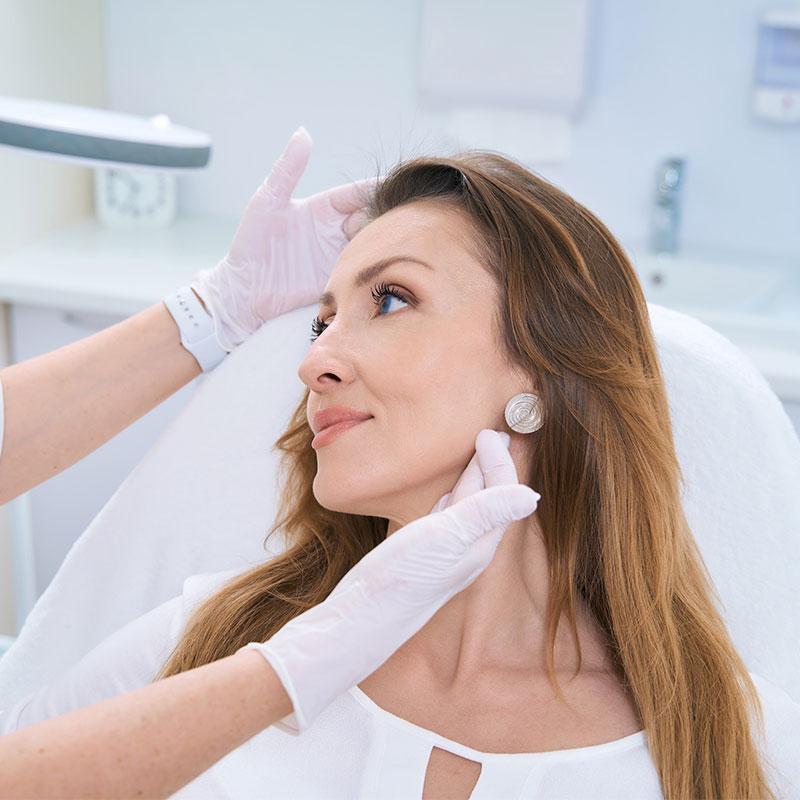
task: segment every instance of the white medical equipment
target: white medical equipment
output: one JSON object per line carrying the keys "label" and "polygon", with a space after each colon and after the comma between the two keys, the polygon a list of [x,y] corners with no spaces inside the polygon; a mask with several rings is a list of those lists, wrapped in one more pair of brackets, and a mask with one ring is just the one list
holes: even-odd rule
{"label": "white medical equipment", "polygon": [[[192,574],[237,568],[242,570],[269,557],[261,545],[275,514],[277,456],[270,451],[305,389],[295,372],[308,347],[310,321],[317,308],[308,306],[267,322],[199,383],[194,395],[73,546],[52,582],[38,600],[18,638],[0,662],[0,709],[58,676],[113,631],[181,591],[183,579]],[[800,625],[795,588],[800,580],[800,442],[778,398],[751,362],[724,337],[688,315],[651,304],[650,314],[668,390],[677,451],[687,484],[683,502],[690,524],[723,603],[731,635],[748,668],[800,699]],[[271,540],[272,553],[280,549],[277,537]]]}
{"label": "white medical equipment", "polygon": [[0,146],[31,152],[48,158],[95,167],[95,212],[99,221],[108,227],[161,227],[171,224],[177,212],[176,174],[205,168],[211,156],[211,138],[203,132],[176,125],[163,113],[148,118],[105,109],[36,99],[0,96]]}
{"label": "white medical equipment", "polygon": [[211,141],[207,134],[172,124],[168,116],[162,113],[148,118],[105,109],[36,99],[0,96],[0,145],[34,151],[46,157],[90,166],[107,165],[113,166],[126,165],[141,168],[175,171],[202,169],[207,165],[211,152]]}

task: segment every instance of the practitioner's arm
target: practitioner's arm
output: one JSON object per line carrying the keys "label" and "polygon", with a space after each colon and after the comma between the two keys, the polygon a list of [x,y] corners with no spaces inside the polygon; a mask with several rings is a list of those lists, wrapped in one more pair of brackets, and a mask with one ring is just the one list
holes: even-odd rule
{"label": "practitioner's arm", "polygon": [[272,666],[260,655],[252,651],[243,651],[220,660],[0,737],[0,798],[109,797],[167,797],[205,771],[232,750],[293,711],[292,702]]}
{"label": "practitioner's arm", "polygon": [[56,350],[0,370],[5,412],[5,429],[0,460],[0,504],[5,503],[62,471],[95,450],[200,374],[201,368],[192,354],[181,345],[179,328],[162,301],[139,313],[92,335]]}

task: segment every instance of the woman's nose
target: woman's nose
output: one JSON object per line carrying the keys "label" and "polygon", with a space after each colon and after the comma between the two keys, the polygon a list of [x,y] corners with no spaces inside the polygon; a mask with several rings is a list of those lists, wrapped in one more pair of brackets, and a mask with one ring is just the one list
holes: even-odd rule
{"label": "woman's nose", "polygon": [[322,392],[339,386],[343,383],[352,383],[355,377],[355,372],[351,360],[341,346],[335,341],[336,337],[330,337],[332,330],[325,330],[326,339],[313,343],[298,369],[298,375],[305,385],[313,391]]}

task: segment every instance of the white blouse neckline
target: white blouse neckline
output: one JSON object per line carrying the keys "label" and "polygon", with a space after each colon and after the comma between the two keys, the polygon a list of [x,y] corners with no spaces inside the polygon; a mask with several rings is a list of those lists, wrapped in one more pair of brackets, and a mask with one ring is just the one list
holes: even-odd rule
{"label": "white blouse neckline", "polygon": [[439,744],[452,752],[478,762],[495,761],[535,761],[556,759],[561,760],[594,758],[636,747],[646,743],[645,730],[639,731],[622,738],[599,744],[575,748],[529,753],[486,753],[469,747],[415,724],[396,715],[379,706],[355,684],[349,691],[352,697],[363,707],[374,716],[379,717],[417,736],[430,740],[434,745]]}

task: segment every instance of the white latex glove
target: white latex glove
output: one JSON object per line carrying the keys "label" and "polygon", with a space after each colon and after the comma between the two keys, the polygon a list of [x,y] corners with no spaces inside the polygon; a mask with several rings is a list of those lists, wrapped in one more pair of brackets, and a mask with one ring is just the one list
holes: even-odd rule
{"label": "white latex glove", "polygon": [[323,602],[292,619],[265,643],[251,643],[240,649],[257,649],[271,663],[292,701],[294,711],[276,725],[291,733],[302,733],[331,701],[370,675],[420,629],[446,601],[471,584],[490,562],[508,524],[532,514],[541,496],[529,487],[518,483],[515,467],[507,450],[509,436],[486,428],[476,438],[476,453],[451,493],[440,499],[431,513],[402,527],[368,553],[347,573]]}
{"label": "white latex glove", "polygon": [[302,125],[294,134],[268,176],[252,197],[246,209],[227,255],[212,269],[204,269],[195,275],[190,285],[203,302],[214,321],[216,337],[223,350],[230,352],[266,321],[290,310],[315,303],[323,290],[340,252],[359,228],[350,217],[355,214],[363,222],[361,195],[375,185],[375,179],[367,179],[339,186],[304,199],[291,200],[291,195],[303,172],[310,156],[313,141]]}

